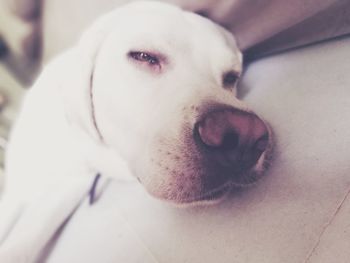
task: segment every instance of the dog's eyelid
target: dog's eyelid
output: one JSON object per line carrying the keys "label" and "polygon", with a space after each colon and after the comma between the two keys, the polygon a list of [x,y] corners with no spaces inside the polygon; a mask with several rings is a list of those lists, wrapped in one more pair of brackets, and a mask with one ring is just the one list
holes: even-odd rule
{"label": "dog's eyelid", "polygon": [[141,62],[146,62],[151,66],[160,65],[163,61],[164,60],[162,55],[157,54],[153,52],[143,51],[131,51],[128,53],[128,57],[134,60]]}
{"label": "dog's eyelid", "polygon": [[234,86],[237,82],[240,76],[240,73],[232,70],[231,71],[225,72],[223,75],[223,86],[226,87],[230,87]]}

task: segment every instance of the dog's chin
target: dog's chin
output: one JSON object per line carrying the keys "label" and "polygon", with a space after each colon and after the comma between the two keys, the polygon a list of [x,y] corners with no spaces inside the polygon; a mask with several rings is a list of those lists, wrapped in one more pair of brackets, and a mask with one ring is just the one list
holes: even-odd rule
{"label": "dog's chin", "polygon": [[221,188],[214,190],[208,192],[201,196],[197,199],[190,202],[184,203],[184,206],[202,206],[213,205],[217,204],[226,199],[231,189],[230,185],[228,185],[223,188]]}
{"label": "dog's chin", "polygon": [[229,193],[231,188],[227,185],[226,187],[214,190],[208,191],[208,192],[198,196],[198,197],[191,199],[186,199],[168,200],[164,200],[174,205],[181,208],[191,207],[204,206],[208,206],[217,204],[225,200]]}
{"label": "dog's chin", "polygon": [[206,191],[190,199],[186,198],[178,198],[175,200],[165,200],[174,204],[179,207],[208,206],[218,204],[226,199],[230,192],[235,189],[239,189],[243,188],[248,187],[258,181],[262,174],[256,172],[252,172],[247,176],[240,176],[245,180],[241,179],[238,181],[231,180],[220,187]]}

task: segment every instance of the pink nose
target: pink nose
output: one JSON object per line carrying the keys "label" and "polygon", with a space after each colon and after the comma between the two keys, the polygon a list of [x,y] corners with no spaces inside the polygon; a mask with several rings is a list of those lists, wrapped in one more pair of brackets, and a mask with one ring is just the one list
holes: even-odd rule
{"label": "pink nose", "polygon": [[226,166],[234,167],[235,169],[240,171],[249,169],[255,165],[268,146],[269,140],[268,130],[266,125],[259,117],[254,114],[233,109],[227,110],[213,111],[206,115],[206,117],[197,123],[196,127],[201,143],[209,152],[216,153],[219,157],[221,163]]}

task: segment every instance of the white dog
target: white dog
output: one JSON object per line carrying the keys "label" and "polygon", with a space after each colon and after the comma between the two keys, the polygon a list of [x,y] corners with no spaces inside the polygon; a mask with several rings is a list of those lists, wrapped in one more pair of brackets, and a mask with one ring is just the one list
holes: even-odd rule
{"label": "white dog", "polygon": [[234,186],[242,186],[253,182],[260,177],[265,169],[271,146],[271,132],[264,122],[235,97],[237,80],[242,70],[242,56],[231,34],[207,19],[166,4],[151,2],[138,2],[115,10],[98,20],[83,36],[78,45],[59,57],[46,67],[38,81],[28,93],[18,121],[12,134],[7,156],[6,186],[0,213],[0,262],[34,262],[47,242],[84,198],[93,183],[92,196],[96,185],[95,176],[137,178],[152,196],[178,204],[193,204],[219,200]]}

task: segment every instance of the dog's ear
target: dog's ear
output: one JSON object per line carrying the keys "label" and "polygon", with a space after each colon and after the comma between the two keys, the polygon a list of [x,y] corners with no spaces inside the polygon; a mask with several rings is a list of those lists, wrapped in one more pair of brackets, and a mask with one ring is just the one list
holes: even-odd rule
{"label": "dog's ear", "polygon": [[82,129],[95,139],[100,140],[102,139],[95,122],[93,101],[92,86],[95,59],[104,40],[115,24],[117,15],[115,10],[114,12],[106,15],[95,22],[82,36],[77,45],[65,54],[65,58],[62,58],[61,65],[62,70],[64,73],[60,82],[62,83],[60,88],[62,92],[63,100],[66,116],[71,124],[77,126]]}

